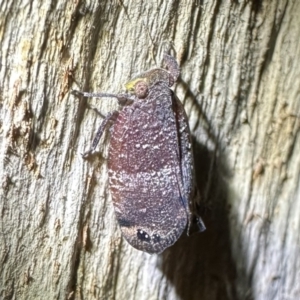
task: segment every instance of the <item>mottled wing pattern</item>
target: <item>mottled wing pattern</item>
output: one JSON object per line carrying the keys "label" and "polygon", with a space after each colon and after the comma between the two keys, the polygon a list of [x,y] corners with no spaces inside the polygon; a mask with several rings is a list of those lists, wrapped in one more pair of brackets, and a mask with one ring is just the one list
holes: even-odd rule
{"label": "mottled wing pattern", "polygon": [[173,110],[175,113],[177,124],[178,145],[180,156],[180,168],[182,177],[183,185],[183,190],[185,205],[189,215],[190,213],[190,199],[195,187],[194,180],[194,165],[192,149],[192,144],[190,130],[188,123],[188,119],[185,111],[183,105],[173,92],[173,98],[172,96],[173,104]]}
{"label": "mottled wing pattern", "polygon": [[185,229],[189,216],[188,199],[191,187],[190,179],[191,159],[190,143],[186,144],[186,140],[190,140],[186,117],[182,106],[174,96],[172,91],[163,83],[158,83],[152,86],[148,96],[144,99],[138,99],[130,106],[124,107],[113,126],[111,138],[108,163],[110,188],[117,218],[124,236],[133,247],[149,253],[159,253],[174,243]]}

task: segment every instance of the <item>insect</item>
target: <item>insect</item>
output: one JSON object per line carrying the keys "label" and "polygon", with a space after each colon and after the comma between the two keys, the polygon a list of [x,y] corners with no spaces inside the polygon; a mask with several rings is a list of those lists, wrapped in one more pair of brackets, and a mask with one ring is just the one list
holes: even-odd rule
{"label": "insect", "polygon": [[[124,237],[136,249],[150,253],[160,253],[175,243],[191,221],[192,215],[190,206],[194,187],[193,170],[193,160],[190,133],[186,114],[181,103],[170,88],[176,81],[180,73],[179,65],[172,56],[165,54],[164,59],[167,69],[158,68],[147,71],[130,80],[125,86],[128,93],[123,94],[91,93],[73,91],[73,95],[88,97],[113,97],[117,99],[122,108],[120,111],[114,111],[106,116],[99,128],[90,150],[83,155],[86,156],[95,150],[105,129],[110,126],[111,133],[108,158],[108,170],[110,190],[117,219]],[[206,229],[200,219],[201,228]]]}

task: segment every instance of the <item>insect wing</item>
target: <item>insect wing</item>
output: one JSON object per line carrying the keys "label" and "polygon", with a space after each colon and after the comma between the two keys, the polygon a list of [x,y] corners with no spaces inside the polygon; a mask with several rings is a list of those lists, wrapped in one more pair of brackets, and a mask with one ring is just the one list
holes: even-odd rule
{"label": "insect wing", "polygon": [[117,218],[124,236],[133,247],[149,253],[159,253],[173,244],[177,240],[184,230],[188,221],[189,211],[187,206],[189,185],[187,183],[190,178],[189,172],[181,169],[190,167],[190,158],[185,146],[179,144],[190,138],[189,136],[182,138],[182,133],[186,134],[187,123],[183,117],[182,106],[179,106],[171,91],[163,84],[157,84],[151,88],[149,96],[145,99],[135,101],[132,105],[123,108],[113,126],[113,131],[111,137],[109,155],[109,174],[110,188]]}
{"label": "insect wing", "polygon": [[175,114],[175,118],[176,122],[177,130],[178,149],[180,156],[180,168],[183,187],[182,193],[185,207],[190,216],[190,203],[191,196],[194,191],[195,186],[194,181],[194,165],[192,149],[192,144],[189,125],[187,116],[183,106],[179,99],[178,99],[174,93],[172,98],[173,104],[173,110]]}

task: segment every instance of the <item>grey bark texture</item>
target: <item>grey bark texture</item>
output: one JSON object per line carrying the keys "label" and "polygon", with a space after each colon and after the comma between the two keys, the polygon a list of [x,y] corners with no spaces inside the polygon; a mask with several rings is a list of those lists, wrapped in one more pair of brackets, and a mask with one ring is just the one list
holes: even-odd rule
{"label": "grey bark texture", "polygon": [[[300,0],[185,1],[28,1],[0,0],[0,178],[1,182],[0,221],[0,299],[82,299],[153,300],[234,299],[285,300],[300,299],[300,144],[299,140],[300,94]],[[88,106],[96,106],[104,115],[119,107],[114,99],[80,99],[69,94],[72,89],[88,91],[122,92],[124,83],[135,74],[160,65],[165,44],[174,45],[182,72],[175,91],[185,105],[195,143],[197,180],[205,210],[206,232],[189,236],[183,235],[176,244],[159,255],[150,255],[133,249],[122,237],[115,218],[107,182],[107,157],[108,135],[101,141],[97,153],[87,160],[82,159],[81,154],[89,148],[102,119]]]}

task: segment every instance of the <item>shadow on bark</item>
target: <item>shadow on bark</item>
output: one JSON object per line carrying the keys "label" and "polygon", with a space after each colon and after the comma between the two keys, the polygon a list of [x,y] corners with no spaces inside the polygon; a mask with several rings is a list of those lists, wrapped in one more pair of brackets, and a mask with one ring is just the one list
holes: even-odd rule
{"label": "shadow on bark", "polygon": [[210,210],[202,217],[207,228],[205,232],[201,233],[197,233],[190,236],[183,234],[181,238],[171,247],[162,254],[162,271],[175,287],[179,297],[184,300],[201,299],[213,300],[217,299],[228,300],[237,299],[236,282],[236,267],[234,259],[231,256],[231,248],[229,226],[227,217],[230,209],[227,203],[227,196],[226,185],[224,181],[224,169],[218,159],[213,158],[214,154],[198,144],[195,144],[194,148],[197,185],[200,191],[204,191],[207,185],[209,171],[211,173],[211,184],[207,194],[208,203],[204,206],[210,205]]}

